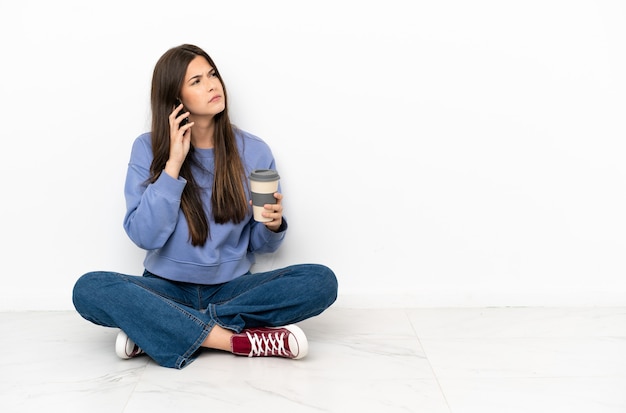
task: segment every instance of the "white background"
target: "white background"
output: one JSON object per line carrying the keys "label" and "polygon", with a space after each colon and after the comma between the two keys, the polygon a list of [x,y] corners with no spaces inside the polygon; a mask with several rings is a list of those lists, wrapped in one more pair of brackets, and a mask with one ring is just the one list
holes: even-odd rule
{"label": "white background", "polygon": [[626,9],[622,1],[587,0],[475,1],[187,1],[2,1],[0,8],[0,103],[2,159],[0,310],[71,309],[71,291],[76,278],[90,270],[109,270],[140,274],[144,254],[128,240],[122,228],[124,175],[133,139],[149,127],[149,91],[152,69],[160,54],[181,43],[196,43],[214,58],[229,91],[233,122],[269,142],[279,165],[290,232],[281,251],[260,261],[259,268],[306,262],[324,263],[335,270],[340,282],[340,303],[365,306],[614,305],[626,303],[625,220]]}

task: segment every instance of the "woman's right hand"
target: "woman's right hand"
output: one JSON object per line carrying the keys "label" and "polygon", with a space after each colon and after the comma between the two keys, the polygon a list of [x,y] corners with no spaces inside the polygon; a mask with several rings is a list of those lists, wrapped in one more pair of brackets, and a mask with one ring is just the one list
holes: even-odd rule
{"label": "woman's right hand", "polygon": [[180,126],[181,121],[189,116],[189,112],[184,111],[182,103],[175,108],[169,117],[170,131],[170,151],[169,158],[165,167],[165,172],[177,180],[181,167],[190,149],[191,141],[191,128],[194,122],[188,122],[184,125]]}

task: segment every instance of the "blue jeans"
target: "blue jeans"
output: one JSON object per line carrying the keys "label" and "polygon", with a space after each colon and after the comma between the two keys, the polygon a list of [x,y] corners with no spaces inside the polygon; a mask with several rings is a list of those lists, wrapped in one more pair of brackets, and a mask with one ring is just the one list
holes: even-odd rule
{"label": "blue jeans", "polygon": [[237,332],[246,328],[280,326],[298,322],[320,314],[336,300],[338,287],[335,275],[328,267],[315,264],[302,264],[260,273],[249,273],[226,283],[215,285],[203,285],[178,282],[164,279],[145,271],[143,276],[126,275],[112,272],[89,272],[77,280],[73,292],[74,307],[82,317],[98,325],[120,328],[143,350],[161,366],[181,369],[196,358],[203,342],[215,325]]}

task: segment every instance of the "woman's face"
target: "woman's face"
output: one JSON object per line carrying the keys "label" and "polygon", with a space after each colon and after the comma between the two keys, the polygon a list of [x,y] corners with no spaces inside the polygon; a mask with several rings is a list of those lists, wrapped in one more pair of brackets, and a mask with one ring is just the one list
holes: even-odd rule
{"label": "woman's face", "polygon": [[197,56],[188,65],[181,91],[181,99],[184,106],[189,111],[195,123],[203,117],[213,118],[217,114],[221,113],[225,108],[225,99],[222,85],[213,68],[205,58],[201,56]]}

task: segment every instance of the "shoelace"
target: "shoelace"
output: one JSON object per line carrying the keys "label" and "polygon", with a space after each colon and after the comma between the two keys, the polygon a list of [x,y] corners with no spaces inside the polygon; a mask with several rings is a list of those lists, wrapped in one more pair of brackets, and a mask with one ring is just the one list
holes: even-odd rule
{"label": "shoelace", "polygon": [[246,334],[251,344],[251,351],[249,355],[250,357],[255,356],[266,356],[270,355],[289,356],[284,346],[284,342],[285,332],[281,332],[262,334],[251,334],[247,331]]}
{"label": "shoelace", "polygon": [[[126,349],[126,355],[131,358],[132,358],[144,353],[142,349],[135,343],[133,341],[133,347],[130,353],[130,355]],[[126,343],[126,347],[124,348],[128,349],[128,345],[131,340],[127,336]]]}
{"label": "shoelace", "polygon": [[143,350],[142,350],[135,344],[134,343],[133,349],[130,355],[129,353],[128,356],[132,358],[133,357],[137,356],[141,354],[143,354]]}

